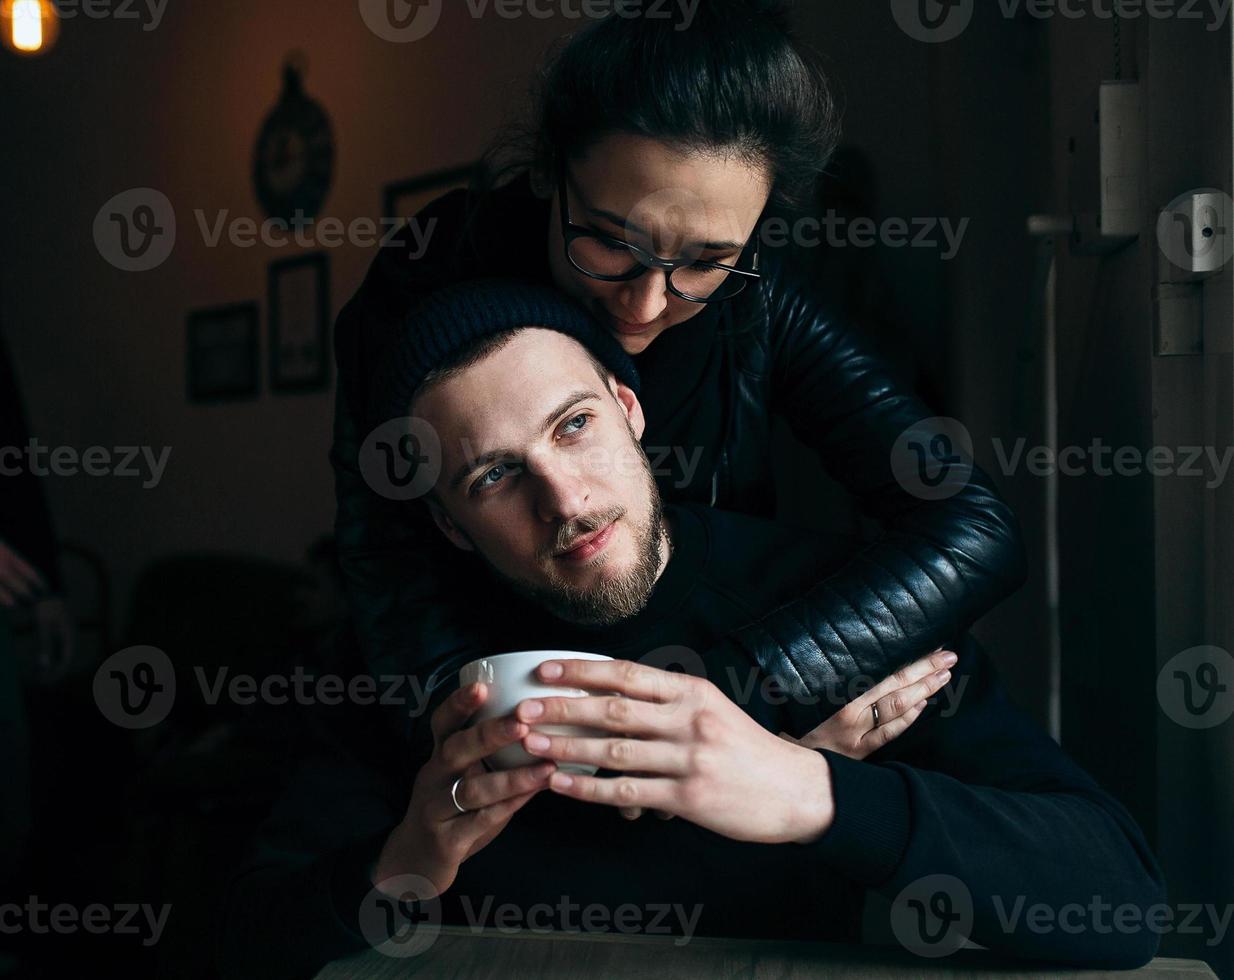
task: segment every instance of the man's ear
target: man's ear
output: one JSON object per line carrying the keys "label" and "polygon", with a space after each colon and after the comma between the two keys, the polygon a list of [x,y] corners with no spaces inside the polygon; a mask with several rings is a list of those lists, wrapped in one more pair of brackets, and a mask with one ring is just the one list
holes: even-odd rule
{"label": "man's ear", "polygon": [[628,422],[637,439],[641,439],[645,430],[646,425],[642,407],[635,392],[620,381],[614,375],[610,375],[609,384],[614,396],[625,411]]}
{"label": "man's ear", "polygon": [[435,523],[450,542],[463,551],[474,551],[475,547],[466,533],[458,527],[442,505],[430,495],[425,500]]}

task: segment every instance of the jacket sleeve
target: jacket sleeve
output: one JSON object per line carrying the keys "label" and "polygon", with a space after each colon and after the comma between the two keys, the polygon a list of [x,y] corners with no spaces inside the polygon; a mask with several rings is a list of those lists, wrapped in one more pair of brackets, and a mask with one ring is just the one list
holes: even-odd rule
{"label": "jacket sleeve", "polygon": [[[866,514],[881,521],[885,534],[796,601],[778,608],[730,638],[794,694],[820,694],[839,681],[858,675],[881,678],[964,630],[1026,580],[1026,561],[1018,522],[989,479],[952,440],[953,433],[932,423],[930,410],[899,383],[865,337],[810,296],[803,285],[776,271],[763,285],[769,320],[767,384],[772,410],[785,418],[798,438],[817,451],[827,471],[853,494]],[[909,441],[921,447],[942,446],[961,457],[962,463],[927,473],[937,486],[915,483]]]}
{"label": "jacket sleeve", "polygon": [[[1134,818],[1008,699],[987,656],[969,636],[953,647],[961,657],[939,699],[899,738],[861,762],[820,748],[829,765],[835,808],[834,823],[820,839],[805,846],[826,864],[891,899],[891,924],[899,941],[923,956],[965,937],[995,952],[1019,957],[1120,969],[1140,967],[1155,955],[1159,941],[1150,910],[1165,902],[1165,884],[1159,867]],[[943,921],[920,917],[929,907],[957,917],[946,934]]]}

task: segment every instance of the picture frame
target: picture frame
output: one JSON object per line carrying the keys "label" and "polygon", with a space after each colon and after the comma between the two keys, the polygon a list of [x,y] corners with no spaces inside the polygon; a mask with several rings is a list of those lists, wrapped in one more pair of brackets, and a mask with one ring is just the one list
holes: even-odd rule
{"label": "picture frame", "polygon": [[279,393],[304,393],[326,390],[330,382],[329,316],[330,312],[329,265],[327,256],[323,251],[272,261],[268,269],[269,344],[270,348],[269,374],[271,391]]}
{"label": "picture frame", "polygon": [[186,370],[188,398],[192,404],[256,398],[260,391],[259,350],[259,308],[257,302],[243,302],[191,311],[187,318]]}
{"label": "picture frame", "polygon": [[478,160],[468,163],[427,173],[420,176],[387,184],[383,190],[382,219],[397,219],[401,222],[410,219],[432,201],[453,189],[468,187],[478,165]]}

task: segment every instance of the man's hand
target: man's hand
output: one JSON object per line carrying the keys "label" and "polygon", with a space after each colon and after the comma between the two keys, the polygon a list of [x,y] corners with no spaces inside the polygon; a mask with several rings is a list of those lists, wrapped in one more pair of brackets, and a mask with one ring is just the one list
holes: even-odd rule
{"label": "man's hand", "polygon": [[[547,784],[547,778],[557,767],[552,763],[541,763],[498,772],[487,772],[481,760],[526,735],[530,727],[507,716],[464,727],[489,694],[488,686],[479,682],[453,692],[432,714],[430,722],[434,741],[434,753],[417,774],[405,817],[387,840],[370,878],[380,890],[382,883],[402,875],[415,874],[432,883],[434,894],[415,896],[422,901],[442,894],[453,884],[462,863],[486,846],[504,829],[511,817]],[[451,785],[461,776],[456,799],[468,812],[460,813],[451,798]],[[405,898],[405,889],[398,889],[398,895]]]}
{"label": "man's hand", "polygon": [[[958,659],[955,654],[940,647],[931,654],[905,666],[854,700],[813,730],[798,739],[781,731],[780,738],[811,749],[826,748],[859,761],[884,746],[907,730],[919,717],[929,699],[949,681],[950,674],[948,670]],[[641,807],[620,807],[620,813],[627,819],[638,819],[643,812]],[[874,726],[872,706],[877,703],[879,711],[879,725]],[[672,815],[655,809],[654,814],[661,819],[671,819]]]}
{"label": "man's hand", "polygon": [[0,539],[0,606],[15,608],[19,603],[32,602],[47,591],[47,585],[42,575],[19,554],[4,541]]}
{"label": "man's hand", "polygon": [[[813,749],[826,748],[858,761],[884,746],[907,730],[923,711],[929,698],[938,692],[950,679],[950,668],[958,659],[956,653],[939,648],[931,654],[905,666],[850,702],[820,725],[799,739],[794,739],[782,731],[780,737],[796,744]],[[878,726],[874,724],[873,707],[876,703],[878,707]]]}
{"label": "man's hand", "polygon": [[[612,806],[650,808],[684,818],[731,839],[762,843],[809,842],[827,831],[834,812],[829,770],[823,755],[775,736],[760,726],[709,681],[624,660],[594,661],[567,659],[547,662],[538,668],[540,681],[615,695],[596,694],[588,697],[550,697],[525,700],[516,707],[515,717],[527,723],[578,725],[614,733],[606,737],[549,736],[535,731],[522,740],[528,752],[560,762],[579,761],[626,773],[612,779],[554,772],[548,787],[563,795]],[[561,668],[556,677],[550,673],[554,663]]]}

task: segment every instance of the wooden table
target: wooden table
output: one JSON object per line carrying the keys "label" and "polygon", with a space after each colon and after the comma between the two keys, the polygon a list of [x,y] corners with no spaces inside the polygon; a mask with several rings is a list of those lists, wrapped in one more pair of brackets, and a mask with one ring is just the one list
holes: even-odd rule
{"label": "wooden table", "polygon": [[371,950],[330,964],[317,975],[317,980],[391,980],[415,977],[488,978],[495,980],[526,978],[609,980],[613,978],[645,978],[651,980],[754,977],[796,980],[841,976],[891,980],[985,976],[1046,980],[1061,976],[1090,980],[1097,978],[1184,978],[1188,980],[1217,980],[1210,968],[1203,962],[1159,957],[1137,971],[1063,970],[1007,960],[979,950],[961,950],[945,960],[929,960],[895,948],[761,940],[744,940],[698,937],[679,947],[671,936],[624,935],[617,933],[513,932],[444,925],[431,947],[417,955],[399,959]]}

